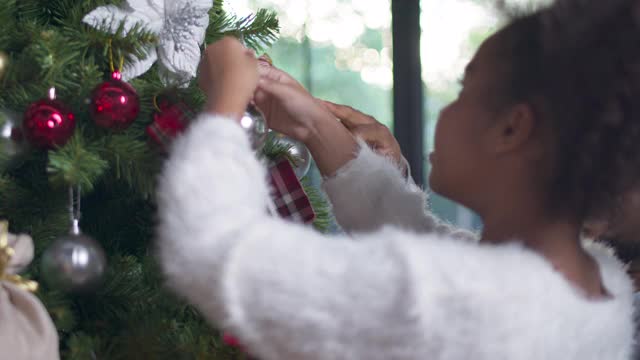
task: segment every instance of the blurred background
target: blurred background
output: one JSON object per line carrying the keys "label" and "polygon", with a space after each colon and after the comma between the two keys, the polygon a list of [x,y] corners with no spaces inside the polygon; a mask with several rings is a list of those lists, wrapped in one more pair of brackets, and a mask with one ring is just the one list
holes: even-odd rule
{"label": "blurred background", "polygon": [[[373,116],[393,130],[394,124],[393,92],[394,80],[392,17],[392,0],[228,0],[226,10],[246,17],[261,7],[277,11],[281,27],[280,40],[268,51],[275,65],[293,75],[315,96],[335,102],[352,106]],[[495,10],[494,1],[480,0],[419,0],[420,46],[421,79],[423,84],[421,157],[423,178],[427,178],[429,167],[426,155],[431,151],[433,134],[440,110],[455,98],[459,90],[458,82],[466,65],[480,44],[500,26],[501,18]],[[431,208],[440,217],[456,225],[471,229],[479,229],[481,224],[477,216],[468,210],[435,194],[431,194]],[[512,0],[508,2],[535,5],[547,0]],[[319,182],[319,173],[312,173],[315,182]]]}

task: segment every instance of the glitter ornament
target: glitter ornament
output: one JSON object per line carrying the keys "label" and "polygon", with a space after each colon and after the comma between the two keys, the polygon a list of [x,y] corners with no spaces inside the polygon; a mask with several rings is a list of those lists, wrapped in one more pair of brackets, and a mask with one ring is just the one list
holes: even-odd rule
{"label": "glitter ornament", "polygon": [[90,113],[97,126],[114,130],[123,130],[130,126],[137,117],[140,111],[139,98],[134,88],[130,85],[122,81],[122,74],[116,70],[112,74],[111,79],[100,84],[92,91]]}
{"label": "glitter ornament", "polygon": [[293,160],[293,168],[298,179],[302,179],[308,172],[310,168],[312,158],[310,153],[306,146],[302,142],[298,141],[279,133],[272,132],[272,135],[277,143],[288,146],[288,152]]}
{"label": "glitter ornament", "polygon": [[23,152],[25,148],[20,127],[15,118],[10,112],[0,111],[0,158],[11,158]]}
{"label": "glitter ornament", "polygon": [[9,66],[9,58],[7,54],[1,51],[0,52],[0,78],[1,80],[3,76]]}
{"label": "glitter ornament", "polygon": [[49,98],[42,99],[32,103],[24,114],[22,130],[25,137],[30,143],[37,147],[42,148],[51,149],[55,147],[64,145],[72,136],[75,128],[75,118],[71,110],[61,102],[55,99],[55,88],[50,89]]}

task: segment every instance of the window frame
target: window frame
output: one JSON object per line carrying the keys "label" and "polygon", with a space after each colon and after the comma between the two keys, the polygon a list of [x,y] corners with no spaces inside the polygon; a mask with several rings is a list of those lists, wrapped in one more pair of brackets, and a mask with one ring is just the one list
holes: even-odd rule
{"label": "window frame", "polygon": [[420,40],[421,31],[420,20],[420,0],[391,0],[392,12],[393,64],[393,98],[394,134],[399,143],[403,153],[411,168],[411,174],[416,184],[422,186],[425,180],[423,151],[424,147],[424,100],[421,65]]}

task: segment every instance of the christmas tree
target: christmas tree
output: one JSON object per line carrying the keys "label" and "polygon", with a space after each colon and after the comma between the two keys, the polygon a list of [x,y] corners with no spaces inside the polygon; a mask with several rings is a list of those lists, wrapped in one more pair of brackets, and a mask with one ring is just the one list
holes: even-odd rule
{"label": "christmas tree", "polygon": [[[61,357],[71,359],[221,359],[241,357],[237,350],[224,345],[219,332],[209,326],[196,311],[166,290],[153,251],[155,178],[161,167],[170,139],[178,134],[203,105],[205,98],[198,88],[195,71],[203,46],[225,35],[241,36],[249,47],[262,52],[277,39],[278,22],[274,13],[262,9],[246,19],[224,12],[222,0],[139,1],[130,0],[0,0],[0,165],[0,217],[9,220],[11,232],[31,234],[36,245],[36,259],[26,276],[41,283],[38,295],[47,308],[59,332]],[[50,253],[64,249],[54,247],[69,234],[73,219],[78,220],[89,249],[83,272],[71,279],[42,263],[42,258],[57,261]],[[270,138],[257,155],[276,161],[284,156],[296,165],[291,144]],[[320,195],[305,183],[305,188],[316,215],[314,225],[321,230],[328,226],[328,210]]]}

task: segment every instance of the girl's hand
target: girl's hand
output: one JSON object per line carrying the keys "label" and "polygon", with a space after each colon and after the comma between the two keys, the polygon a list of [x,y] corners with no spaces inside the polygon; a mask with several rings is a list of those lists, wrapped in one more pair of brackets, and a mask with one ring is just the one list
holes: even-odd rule
{"label": "girl's hand", "polygon": [[237,39],[230,37],[225,37],[207,47],[200,65],[199,84],[207,96],[207,103],[206,110],[212,113],[229,115],[235,118],[240,119],[250,101],[258,80],[258,70],[257,60],[253,51],[244,47]]}

